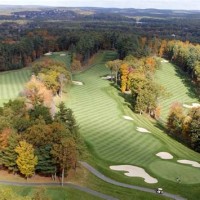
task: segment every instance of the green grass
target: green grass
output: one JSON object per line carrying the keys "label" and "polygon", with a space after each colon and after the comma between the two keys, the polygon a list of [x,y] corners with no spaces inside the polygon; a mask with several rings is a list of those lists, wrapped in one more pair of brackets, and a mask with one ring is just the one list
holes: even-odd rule
{"label": "green grass", "polygon": [[29,68],[25,68],[23,69],[11,71],[3,72],[0,73],[0,106],[1,106],[10,99],[14,99],[19,96],[19,94],[23,89],[25,84],[29,79],[31,75],[31,69]]}
{"label": "green grass", "polygon": [[[161,185],[163,187],[170,192],[181,194],[191,199],[195,199],[197,194],[196,188],[200,189],[200,179],[196,182],[197,184],[192,187],[186,187],[186,189],[182,189],[182,183],[178,186],[172,181],[169,180],[152,170],[150,166],[161,160],[155,154],[161,151],[166,151],[172,154],[174,157],[173,163],[176,163],[176,159],[188,159],[200,162],[200,158],[199,154],[189,149],[171,138],[162,130],[157,126],[156,122],[150,120],[143,116],[133,113],[129,108],[129,104],[120,96],[120,92],[115,88],[111,86],[109,81],[103,80],[99,77],[109,74],[109,70],[105,68],[104,62],[115,58],[116,54],[113,52],[106,51],[99,55],[97,64],[88,70],[82,73],[74,75],[74,80],[85,82],[83,86],[73,86],[67,97],[66,105],[73,109],[76,118],[79,124],[81,134],[84,138],[92,155],[90,162],[105,174],[117,180],[129,183],[148,186],[153,188]],[[116,172],[109,169],[109,166],[116,164],[130,164],[142,167],[154,177],[158,179],[159,183],[157,184],[148,184],[144,182],[142,178],[132,178],[126,177],[120,172]],[[147,129],[152,132],[150,134],[140,133],[136,131],[136,127],[142,127]],[[188,185],[194,183],[194,180],[188,175],[185,179]],[[123,115],[127,115],[133,118],[135,121],[128,121],[123,119]],[[175,164],[170,170],[177,170],[180,164]],[[190,170],[196,172],[195,168],[189,166]],[[194,98],[190,100],[194,103]]]}
{"label": "green grass", "polygon": [[43,187],[45,186],[38,187],[34,187],[22,186],[24,187],[16,186],[10,186],[0,185],[0,188],[4,188],[8,187],[13,189],[12,190],[23,198],[25,196],[31,196],[42,188],[46,189],[45,190],[45,196],[47,196],[51,198],[51,200],[66,200],[70,199],[77,200],[100,200],[101,198],[94,196],[88,193],[84,192],[68,187]]}
{"label": "green grass", "polygon": [[159,176],[165,179],[175,182],[177,182],[176,179],[178,176],[181,180],[181,183],[186,184],[189,182],[192,184],[194,184],[199,183],[200,177],[200,172],[199,168],[195,168],[191,170],[191,166],[190,168],[189,166],[176,163],[167,161],[158,161],[153,163],[149,166],[152,171]]}
{"label": "green grass", "polygon": [[184,74],[174,65],[170,63],[164,63],[161,63],[161,67],[156,73],[156,81],[165,87],[170,94],[171,94],[170,97],[165,100],[161,101],[161,105],[162,109],[161,116],[165,121],[169,113],[170,107],[173,102],[179,102],[183,104],[199,103],[199,99],[195,95],[193,91],[193,87],[192,86],[189,78]]}

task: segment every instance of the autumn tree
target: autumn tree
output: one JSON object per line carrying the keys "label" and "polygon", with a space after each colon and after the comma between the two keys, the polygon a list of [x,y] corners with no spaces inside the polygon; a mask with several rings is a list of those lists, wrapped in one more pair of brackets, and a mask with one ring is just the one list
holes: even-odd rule
{"label": "autumn tree", "polygon": [[171,106],[170,113],[167,120],[167,126],[170,133],[171,134],[175,136],[176,137],[180,138],[180,136],[182,132],[182,126],[184,117],[185,117],[182,106],[179,102],[175,103]]}
{"label": "autumn tree", "polygon": [[128,68],[128,64],[124,63],[125,64],[122,64],[120,68],[121,76],[121,91],[124,92],[125,92],[127,88],[128,78],[129,71]]}
{"label": "autumn tree", "polygon": [[60,140],[60,143],[56,144],[54,144],[52,148],[51,153],[52,154],[55,161],[62,175],[62,185],[63,187],[65,173],[71,168],[75,168],[76,167],[77,159],[77,151],[76,144],[73,138],[69,137],[71,138],[64,138]]}
{"label": "autumn tree", "polygon": [[109,68],[111,72],[111,81],[113,78],[113,74],[112,74],[114,71],[115,75],[115,82],[117,85],[118,73],[122,64],[122,60],[117,59],[117,60],[112,61],[108,61],[106,64],[107,68]]}
{"label": "autumn tree", "polygon": [[[53,97],[51,90],[48,90],[43,83],[39,80],[33,75],[30,81],[27,83],[24,91],[23,94],[27,99],[27,102],[26,102],[28,109],[33,108],[38,105],[43,105],[51,109],[51,111],[53,111],[55,106],[54,104]],[[55,113],[52,113],[52,117],[54,114]]]}
{"label": "autumn tree", "polygon": [[189,113],[190,118],[191,118],[189,125],[189,133],[191,140],[191,145],[194,150],[200,152],[200,125],[199,127],[200,123],[200,107],[196,108],[193,108]]}
{"label": "autumn tree", "polygon": [[34,150],[32,145],[28,143],[24,140],[22,141],[20,141],[19,144],[15,149],[15,150],[18,155],[16,162],[19,169],[21,173],[22,174],[27,178],[32,176],[34,174],[35,170],[35,166],[37,165],[38,161],[37,155],[36,157],[34,154]]}

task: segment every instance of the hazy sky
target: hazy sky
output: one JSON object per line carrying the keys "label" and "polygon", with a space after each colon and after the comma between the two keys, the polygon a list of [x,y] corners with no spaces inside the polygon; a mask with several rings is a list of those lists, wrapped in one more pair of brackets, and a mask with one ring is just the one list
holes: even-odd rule
{"label": "hazy sky", "polygon": [[55,6],[76,7],[113,7],[126,8],[130,7],[135,8],[151,8],[172,9],[179,9],[192,10],[200,10],[200,0],[0,0],[0,5],[42,5]]}

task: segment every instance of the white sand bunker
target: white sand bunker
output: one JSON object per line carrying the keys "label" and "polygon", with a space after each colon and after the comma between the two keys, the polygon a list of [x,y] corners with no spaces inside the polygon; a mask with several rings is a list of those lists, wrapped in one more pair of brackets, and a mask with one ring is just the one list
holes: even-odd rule
{"label": "white sand bunker", "polygon": [[141,127],[137,127],[137,129],[136,130],[140,132],[146,133],[150,133],[151,132],[146,129]]}
{"label": "white sand bunker", "polygon": [[159,157],[162,159],[173,159],[173,157],[170,153],[166,152],[160,152],[155,155]]}
{"label": "white sand bunker", "polygon": [[79,81],[73,81],[71,82],[75,85],[83,85],[83,83]]}
{"label": "white sand bunker", "polygon": [[170,61],[165,60],[160,61],[163,63],[168,63]]}
{"label": "white sand bunker", "polygon": [[182,164],[188,164],[193,166],[194,167],[200,168],[200,163],[196,162],[197,161],[185,160],[178,160],[176,161]]}
{"label": "white sand bunker", "polygon": [[130,165],[119,165],[117,166],[110,166],[110,169],[118,171],[127,171],[127,172],[123,174],[129,177],[140,177],[145,179],[143,180],[147,183],[151,183],[150,184],[159,182],[158,181],[158,180],[152,177],[142,168]]}
{"label": "white sand bunker", "polygon": [[105,80],[108,80],[115,77],[113,76],[108,76],[110,75],[104,77],[100,77]]}
{"label": "white sand bunker", "polygon": [[66,56],[66,54],[60,54],[60,56]]}
{"label": "white sand bunker", "polygon": [[132,118],[128,116],[123,116],[124,119],[133,121],[133,118]]}
{"label": "white sand bunker", "polygon": [[131,90],[129,90],[127,91],[123,92],[126,94],[131,94]]}
{"label": "white sand bunker", "polygon": [[200,104],[198,103],[192,103],[192,105],[183,104],[183,107],[188,108],[196,108],[200,107]]}
{"label": "white sand bunker", "polygon": [[43,55],[48,56],[52,55],[52,52],[50,52],[46,53]]}

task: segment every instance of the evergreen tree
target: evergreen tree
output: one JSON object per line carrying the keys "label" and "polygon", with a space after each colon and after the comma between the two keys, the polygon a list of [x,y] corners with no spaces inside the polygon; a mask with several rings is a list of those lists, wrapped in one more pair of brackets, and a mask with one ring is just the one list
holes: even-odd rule
{"label": "evergreen tree", "polygon": [[53,158],[50,152],[51,152],[52,147],[50,146],[52,145],[44,145],[46,146],[42,146],[36,149],[35,153],[38,158],[38,163],[36,167],[36,171],[41,174],[47,175],[51,175],[55,173],[56,171],[56,166],[53,160]]}
{"label": "evergreen tree", "polygon": [[3,164],[6,168],[7,166],[8,170],[13,172],[14,173],[18,171],[18,168],[16,162],[17,157],[17,153],[15,151],[16,146],[18,145],[19,139],[20,137],[15,133],[14,133],[10,135],[8,142],[8,146],[4,149],[1,152],[1,164]]}

